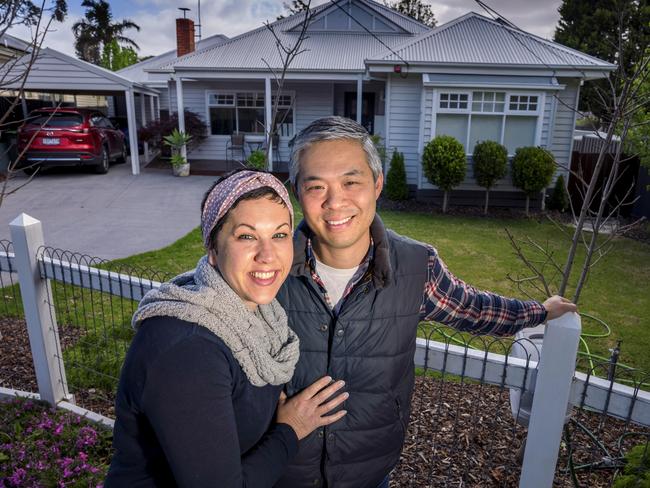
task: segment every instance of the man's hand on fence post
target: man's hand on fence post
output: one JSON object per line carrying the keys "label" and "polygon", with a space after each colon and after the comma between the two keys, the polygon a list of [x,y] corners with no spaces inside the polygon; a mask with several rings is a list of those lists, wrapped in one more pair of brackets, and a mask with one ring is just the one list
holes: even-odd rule
{"label": "man's hand on fence post", "polygon": [[547,321],[556,319],[568,312],[577,312],[577,306],[569,300],[565,298],[558,295],[554,295],[546,300],[543,304],[547,312]]}

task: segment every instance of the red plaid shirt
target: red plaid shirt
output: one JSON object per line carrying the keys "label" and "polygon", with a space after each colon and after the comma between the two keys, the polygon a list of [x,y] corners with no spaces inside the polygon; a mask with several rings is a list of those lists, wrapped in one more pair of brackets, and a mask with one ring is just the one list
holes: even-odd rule
{"label": "red plaid shirt", "polygon": [[[547,313],[543,305],[535,301],[524,301],[508,298],[492,293],[478,290],[454,276],[439,257],[434,247],[426,245],[428,252],[427,275],[420,312],[421,320],[439,322],[462,331],[468,331],[478,334],[503,335],[513,335],[522,328],[538,325],[544,321]],[[371,245],[359,268],[346,287],[341,299],[344,300],[365,275],[374,256],[374,244],[371,239]],[[312,246],[311,239],[307,239],[306,255],[312,278],[319,287],[325,301],[333,309],[331,300],[316,270],[316,261]]]}

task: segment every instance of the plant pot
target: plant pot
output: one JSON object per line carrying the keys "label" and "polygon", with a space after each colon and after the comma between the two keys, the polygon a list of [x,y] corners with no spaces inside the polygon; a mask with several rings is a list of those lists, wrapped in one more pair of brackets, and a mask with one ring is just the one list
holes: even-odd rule
{"label": "plant pot", "polygon": [[190,166],[189,162],[181,165],[173,165],[172,167],[172,171],[174,176],[189,176],[190,172]]}

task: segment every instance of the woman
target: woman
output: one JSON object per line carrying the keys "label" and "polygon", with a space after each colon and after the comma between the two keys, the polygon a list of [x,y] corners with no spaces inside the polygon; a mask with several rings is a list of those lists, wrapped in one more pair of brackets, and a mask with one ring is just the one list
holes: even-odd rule
{"label": "woman", "polygon": [[330,424],[346,414],[343,410],[325,416],[347,398],[347,393],[332,397],[343,385],[326,376],[289,400],[281,393],[282,386],[291,378],[299,353],[297,337],[287,325],[287,316],[274,298],[288,274],[293,259],[292,242],[293,209],[284,185],[270,174],[245,170],[235,173],[219,181],[205,196],[201,225],[207,255],[202,258],[194,271],[180,275],[144,297],[132,320],[137,332],[124,364],[117,396],[114,435],[115,452],[105,486],[168,486],[271,487],[297,450],[298,441],[320,426]]}

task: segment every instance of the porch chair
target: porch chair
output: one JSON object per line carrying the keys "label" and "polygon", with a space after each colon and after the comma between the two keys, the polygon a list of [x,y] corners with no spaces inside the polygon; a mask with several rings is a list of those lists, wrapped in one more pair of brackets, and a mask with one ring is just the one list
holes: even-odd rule
{"label": "porch chair", "polygon": [[[231,140],[227,143],[226,150],[226,155],[230,154],[228,161],[229,163],[236,161],[242,163],[246,160],[245,147],[244,145],[245,141],[244,134],[236,133],[232,133],[230,139]],[[234,155],[236,152],[240,154],[241,159],[235,160]]]}

